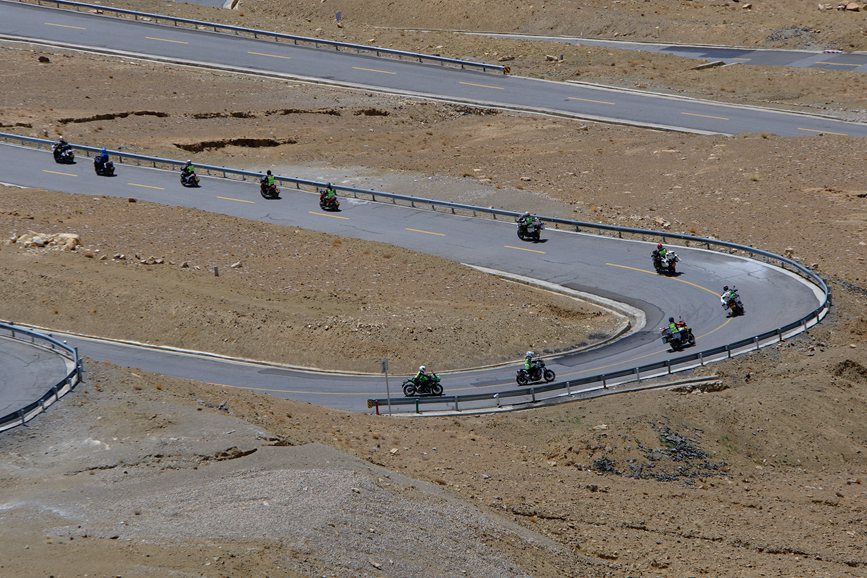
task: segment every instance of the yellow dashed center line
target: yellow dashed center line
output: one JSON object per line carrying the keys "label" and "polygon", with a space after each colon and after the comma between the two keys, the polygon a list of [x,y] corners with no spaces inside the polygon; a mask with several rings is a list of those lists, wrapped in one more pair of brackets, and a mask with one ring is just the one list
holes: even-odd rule
{"label": "yellow dashed center line", "polygon": [[521,247],[514,246],[508,245],[504,245],[505,248],[535,253],[540,254],[545,254],[545,252],[543,251]]}
{"label": "yellow dashed center line", "polygon": [[162,187],[149,185],[136,183],[128,183],[126,184],[130,186],[144,188],[158,190],[166,190]]}
{"label": "yellow dashed center line", "polygon": [[182,41],[157,37],[145,37],[146,39],[171,43],[182,44],[186,45],[189,44],[187,41]]}
{"label": "yellow dashed center line", "polygon": [[47,22],[45,22],[44,25],[71,29],[86,30],[86,28],[84,27],[77,26],[57,23]]}
{"label": "yellow dashed center line", "polygon": [[396,72],[377,69],[368,68],[360,67],[353,66],[352,68],[356,70],[386,74],[394,75],[397,74]]}
{"label": "yellow dashed center line", "polygon": [[252,55],[268,57],[282,59],[291,59],[291,57],[289,56],[280,55],[265,53],[250,51],[249,50],[248,54]]}
{"label": "yellow dashed center line", "polygon": [[308,211],[309,214],[313,215],[326,217],[344,220],[349,220],[349,217],[340,216],[338,215],[334,215],[323,213],[312,211]]}
{"label": "yellow dashed center line", "polygon": [[798,130],[802,131],[815,133],[820,134],[824,134],[842,136],[851,136],[846,133],[835,132],[824,130],[820,130],[804,128],[799,127]]}
{"label": "yellow dashed center line", "polygon": [[681,112],[682,115],[697,117],[712,119],[723,120],[729,120],[729,118],[725,117],[711,115],[699,114],[697,113]]}
{"label": "yellow dashed center line", "polygon": [[406,227],[405,230],[429,235],[445,237],[446,235],[442,233],[434,232],[423,230],[411,228]]}
{"label": "yellow dashed center line", "polygon": [[[674,277],[666,277],[670,280],[689,285],[707,292],[717,297],[720,295],[715,291],[695,283]],[[654,271],[628,266],[610,263],[606,263],[606,265],[610,266],[644,273],[656,276],[659,275]]]}
{"label": "yellow dashed center line", "polygon": [[255,202],[253,201],[241,199],[230,197],[220,196],[215,197],[222,200],[226,200],[236,202],[251,204],[255,204]]}
{"label": "yellow dashed center line", "polygon": [[504,88],[502,87],[490,85],[473,83],[469,82],[459,81],[459,84],[476,87],[487,88],[491,89],[504,90]]}
{"label": "yellow dashed center line", "polygon": [[77,175],[72,173],[50,170],[43,169],[42,172],[66,176],[75,177],[79,175]]}
{"label": "yellow dashed center line", "polygon": [[567,97],[566,100],[585,102],[598,104],[611,105],[615,105],[615,102],[597,100],[581,98],[577,97]]}

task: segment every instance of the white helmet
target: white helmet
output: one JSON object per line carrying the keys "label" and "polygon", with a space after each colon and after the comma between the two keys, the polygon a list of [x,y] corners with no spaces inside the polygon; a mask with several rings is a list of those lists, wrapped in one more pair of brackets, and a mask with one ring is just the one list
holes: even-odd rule
{"label": "white helmet", "polygon": [[532,351],[527,351],[526,353],[526,357],[531,357],[535,356],[535,353]]}
{"label": "white helmet", "polygon": [[426,371],[426,367],[424,365],[420,365],[422,366],[419,366],[419,371],[423,372]]}

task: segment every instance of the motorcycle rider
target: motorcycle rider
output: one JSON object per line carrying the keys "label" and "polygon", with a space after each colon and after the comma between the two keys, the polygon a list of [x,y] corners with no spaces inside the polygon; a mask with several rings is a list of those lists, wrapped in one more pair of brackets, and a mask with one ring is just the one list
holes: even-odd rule
{"label": "motorcycle rider", "polygon": [[428,374],[425,365],[421,365],[418,369],[417,375],[413,378],[417,387],[425,386],[431,378],[430,374]]}
{"label": "motorcycle rider", "polygon": [[727,285],[723,287],[723,292],[720,296],[722,307],[728,309],[730,302],[738,300],[738,295],[736,287],[733,286],[731,289]]}
{"label": "motorcycle rider", "polygon": [[652,253],[652,257],[655,265],[659,266],[669,251],[664,247],[662,243],[658,243],[655,250]]}
{"label": "motorcycle rider", "polygon": [[331,182],[326,184],[326,187],[322,194],[325,202],[328,203],[332,202],[336,197],[336,192]]}
{"label": "motorcycle rider", "polygon": [[58,142],[53,146],[54,151],[58,151],[62,153],[63,152],[71,148],[71,145],[65,140],[63,136],[60,136]]}
{"label": "motorcycle rider", "polygon": [[191,182],[193,177],[195,173],[195,169],[190,159],[188,159],[185,164],[181,171],[183,179],[188,182]]}
{"label": "motorcycle rider", "polygon": [[99,155],[94,158],[95,163],[101,170],[109,160],[109,156],[107,152],[107,149],[103,147]]}
{"label": "motorcycle rider", "polygon": [[271,170],[267,170],[266,175],[263,179],[263,181],[267,187],[276,187],[276,177],[272,174]]}
{"label": "motorcycle rider", "polygon": [[529,373],[534,365],[534,361],[535,353],[532,351],[527,351],[525,356],[524,363],[524,369]]}

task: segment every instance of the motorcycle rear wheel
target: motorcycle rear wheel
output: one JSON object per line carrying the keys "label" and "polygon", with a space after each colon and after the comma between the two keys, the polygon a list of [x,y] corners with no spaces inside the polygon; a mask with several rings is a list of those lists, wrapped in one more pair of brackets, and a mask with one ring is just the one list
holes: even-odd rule
{"label": "motorcycle rear wheel", "polygon": [[517,374],[516,379],[517,384],[521,386],[525,386],[529,383],[528,378],[528,377],[525,371],[522,371]]}
{"label": "motorcycle rear wheel", "polygon": [[403,392],[406,397],[410,397],[415,396],[417,392],[415,384],[411,381],[406,381],[403,385]]}

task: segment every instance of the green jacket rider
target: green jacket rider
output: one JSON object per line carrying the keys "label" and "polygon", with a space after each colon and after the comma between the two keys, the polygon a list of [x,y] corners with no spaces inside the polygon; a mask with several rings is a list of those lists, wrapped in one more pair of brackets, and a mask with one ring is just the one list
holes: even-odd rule
{"label": "green jacket rider", "polygon": [[270,170],[268,170],[264,179],[265,184],[269,187],[276,186],[276,179],[275,177]]}
{"label": "green jacket rider", "polygon": [[192,164],[191,160],[187,160],[185,165],[182,170],[183,173],[189,175],[195,172],[194,166]]}
{"label": "green jacket rider", "polygon": [[336,192],[331,183],[327,183],[326,188],[324,192],[324,198],[329,201],[333,200],[336,196]]}
{"label": "green jacket rider", "polygon": [[425,382],[430,379],[430,375],[426,371],[426,366],[422,365],[419,368],[414,380],[416,384],[420,384]]}
{"label": "green jacket rider", "polygon": [[532,351],[527,351],[525,356],[524,363],[524,369],[529,373],[533,366],[533,358],[536,354]]}

